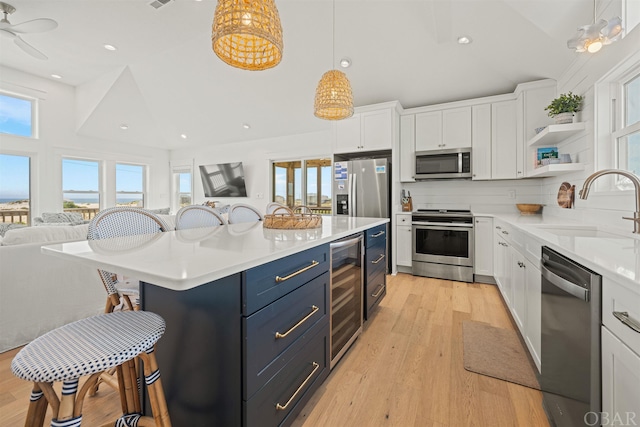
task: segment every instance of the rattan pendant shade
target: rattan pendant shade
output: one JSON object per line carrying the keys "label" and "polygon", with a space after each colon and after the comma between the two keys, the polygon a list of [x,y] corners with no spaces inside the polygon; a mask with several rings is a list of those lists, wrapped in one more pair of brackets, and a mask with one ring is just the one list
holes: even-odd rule
{"label": "rattan pendant shade", "polygon": [[219,0],[215,10],[212,28],[212,49],[220,59],[231,66],[247,70],[259,71],[274,67],[281,61],[283,48],[282,29],[278,12],[274,0]]}
{"label": "rattan pendant shade", "polygon": [[341,120],[352,116],[354,112],[352,91],[349,80],[343,72],[336,70],[331,70],[323,74],[316,90],[314,106],[314,115],[319,118],[329,120]]}

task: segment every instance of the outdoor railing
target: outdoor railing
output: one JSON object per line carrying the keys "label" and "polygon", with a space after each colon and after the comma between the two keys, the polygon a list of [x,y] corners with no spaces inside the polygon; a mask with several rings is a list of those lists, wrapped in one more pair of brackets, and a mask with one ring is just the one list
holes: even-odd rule
{"label": "outdoor railing", "polygon": [[[18,223],[29,224],[29,209],[19,209],[17,210],[0,210],[0,214],[1,222],[6,223]],[[82,214],[83,220],[89,220],[93,218],[99,212],[99,208],[67,208],[62,210],[65,212],[76,212]]]}

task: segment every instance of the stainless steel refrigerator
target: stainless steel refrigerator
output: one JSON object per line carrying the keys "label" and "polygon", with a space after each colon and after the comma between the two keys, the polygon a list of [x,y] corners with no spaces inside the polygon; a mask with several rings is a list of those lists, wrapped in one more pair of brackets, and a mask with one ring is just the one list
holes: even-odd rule
{"label": "stainless steel refrigerator", "polygon": [[335,211],[336,215],[344,215],[362,217],[388,218],[390,211],[389,203],[390,199],[389,193],[390,189],[391,165],[388,158],[356,160],[344,161],[334,161],[334,168],[333,193],[336,201]]}

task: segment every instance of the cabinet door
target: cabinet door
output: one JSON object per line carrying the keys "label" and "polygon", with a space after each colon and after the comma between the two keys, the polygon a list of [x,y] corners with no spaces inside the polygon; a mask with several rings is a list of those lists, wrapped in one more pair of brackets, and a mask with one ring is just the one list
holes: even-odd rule
{"label": "cabinet door", "polygon": [[493,276],[493,219],[490,217],[475,217],[474,240],[474,273],[476,274],[488,276]]}
{"label": "cabinet door", "polygon": [[508,306],[510,303],[510,295],[506,294],[508,275],[507,269],[510,268],[508,244],[504,240],[498,233],[494,233],[494,246],[495,250],[494,255],[494,276],[501,292]]}
{"label": "cabinet door", "polygon": [[361,149],[371,150],[392,149],[393,140],[392,111],[389,109],[383,109],[385,110],[361,113],[361,130],[362,134],[361,145]]}
{"label": "cabinet door", "polygon": [[511,275],[508,281],[510,285],[511,295],[511,311],[515,321],[520,330],[521,334],[525,336],[524,328],[525,312],[526,308],[525,295],[526,276],[524,258],[521,254],[512,247],[511,248],[510,253],[511,267],[510,271]]}
{"label": "cabinet door", "polygon": [[437,150],[442,148],[442,111],[436,111],[432,112],[415,114],[415,147],[416,151]]}
{"label": "cabinet door", "polygon": [[442,115],[442,148],[447,149],[471,147],[472,143],[472,114],[471,107],[463,107],[459,108],[443,110]]}
{"label": "cabinet door", "polygon": [[[615,336],[605,326],[601,327],[602,335],[602,408],[603,416],[602,425],[637,425],[640,421],[637,417],[640,417],[640,357]],[[604,415],[608,417],[605,423]],[[635,415],[635,420],[631,420]]]}
{"label": "cabinet door", "polygon": [[361,118],[359,114],[355,114],[350,118],[338,121],[335,124],[335,143],[334,152],[352,152],[360,150],[362,145],[361,142]]}
{"label": "cabinet door", "polygon": [[415,182],[415,115],[408,115],[400,117],[400,182]]}
{"label": "cabinet door", "polygon": [[492,103],[491,120],[492,118],[492,179],[513,179],[517,178],[517,156],[518,152],[517,147],[517,124],[516,111],[517,101],[514,100]]}
{"label": "cabinet door", "polygon": [[491,104],[472,106],[472,180],[487,180],[491,178]]}
{"label": "cabinet door", "polygon": [[539,269],[536,265],[525,259],[526,281],[526,298],[525,333],[526,341],[533,359],[539,372],[541,368],[540,354],[541,346],[541,274]]}
{"label": "cabinet door", "polygon": [[397,265],[412,267],[412,225],[396,225],[397,257]]}

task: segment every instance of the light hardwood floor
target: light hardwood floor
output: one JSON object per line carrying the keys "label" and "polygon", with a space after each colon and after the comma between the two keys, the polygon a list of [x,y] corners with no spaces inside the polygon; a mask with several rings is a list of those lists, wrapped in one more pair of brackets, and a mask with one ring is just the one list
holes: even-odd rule
{"label": "light hardwood floor", "polygon": [[[463,367],[462,324],[463,320],[477,320],[499,327],[513,329],[513,325],[496,287],[491,285],[462,283],[400,274],[388,277],[388,293],[361,335],[294,422],[294,427],[339,426],[421,426],[526,426],[539,427],[548,426],[539,391],[466,371]],[[0,426],[18,426],[23,424],[31,385],[14,377],[10,370],[10,363],[17,350],[0,354]],[[118,413],[119,401],[115,393],[104,385],[97,396],[86,398],[82,425],[93,426],[115,418]]]}

